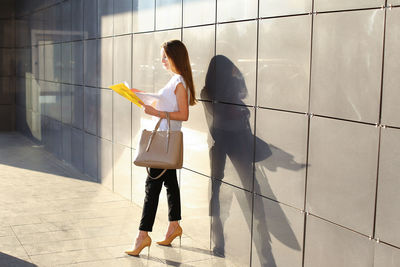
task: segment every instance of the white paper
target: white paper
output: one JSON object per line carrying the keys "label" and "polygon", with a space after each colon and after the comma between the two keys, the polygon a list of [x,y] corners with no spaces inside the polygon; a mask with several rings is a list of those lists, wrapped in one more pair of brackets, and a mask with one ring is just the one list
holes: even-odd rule
{"label": "white paper", "polygon": [[144,104],[149,105],[151,105],[154,101],[158,101],[161,97],[159,94],[149,93],[139,92],[135,92],[136,95],[142,100]]}
{"label": "white paper", "polygon": [[[158,94],[142,92],[134,92],[143,102],[143,103],[147,105],[151,105],[154,101],[157,101],[162,97]],[[130,88],[129,84],[125,81],[123,83],[129,88]]]}

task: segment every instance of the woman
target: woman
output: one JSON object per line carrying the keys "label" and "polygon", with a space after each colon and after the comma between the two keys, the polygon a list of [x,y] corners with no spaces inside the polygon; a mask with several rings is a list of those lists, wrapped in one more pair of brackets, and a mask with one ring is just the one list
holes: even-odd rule
{"label": "woman", "polygon": [[[195,94],[190,63],[187,51],[185,46],[180,40],[172,40],[162,44],[161,51],[162,62],[164,69],[172,72],[173,76],[165,86],[159,92],[160,97],[155,106],[140,103],[144,106],[144,112],[149,115],[163,119],[159,128],[161,130],[167,130],[166,112],[169,112],[171,126],[171,130],[175,131],[181,129],[182,121],[187,121],[189,114],[188,106],[196,104]],[[163,245],[169,245],[177,237],[182,235],[182,229],[178,222],[181,218],[181,214],[180,193],[175,169],[168,169],[159,179],[153,179],[148,176],[146,182],[145,190],[146,192],[141,220],[138,235],[136,239],[134,250],[125,252],[129,255],[135,256],[139,255],[143,248],[151,246],[151,239],[148,234],[152,229],[155,219],[159,196],[163,183],[167,190],[169,226],[164,240],[156,243]],[[150,169],[150,174],[153,178],[160,174],[162,170],[158,169]]]}

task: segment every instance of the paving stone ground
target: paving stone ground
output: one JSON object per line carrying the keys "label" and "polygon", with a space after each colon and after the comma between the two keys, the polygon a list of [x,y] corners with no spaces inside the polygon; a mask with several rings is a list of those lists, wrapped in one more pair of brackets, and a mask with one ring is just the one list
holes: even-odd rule
{"label": "paving stone ground", "polygon": [[[145,249],[139,258],[125,255],[124,251],[132,248],[141,214],[141,208],[128,200],[97,183],[91,182],[84,176],[20,134],[14,133],[0,133],[0,267],[23,266],[80,266],[84,267],[97,266],[233,266],[233,264],[224,259],[211,255],[209,250],[188,236],[183,235],[181,247],[177,239],[170,247],[162,247],[152,243],[149,255]],[[150,234],[154,241],[161,239],[165,233],[155,231]],[[163,225],[162,229],[166,229],[167,221],[157,219],[156,223]]]}

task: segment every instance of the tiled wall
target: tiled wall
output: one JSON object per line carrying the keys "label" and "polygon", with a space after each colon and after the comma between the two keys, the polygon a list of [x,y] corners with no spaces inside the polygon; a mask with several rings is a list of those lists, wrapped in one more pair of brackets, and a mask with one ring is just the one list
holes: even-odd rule
{"label": "tiled wall", "polygon": [[16,60],[15,53],[15,8],[13,0],[5,0],[1,2],[0,15],[0,131],[8,131],[15,130],[15,95],[16,97],[15,88],[15,68],[16,70],[15,61]]}
{"label": "tiled wall", "polygon": [[[184,123],[185,161],[180,177],[185,232],[204,246],[242,266],[300,266],[315,267],[360,266],[391,267],[400,266],[400,213],[398,207],[400,200],[400,74],[400,0],[352,0],[342,1],[320,0],[107,0],[26,1],[19,0],[16,25],[17,123],[18,129],[42,142],[48,150],[102,184],[138,204],[143,204],[145,171],[132,163],[141,129],[153,127],[154,122],[138,108],[106,87],[126,80],[133,87],[153,92],[162,87],[170,77],[160,65],[160,43],[170,39],[181,39],[188,46],[199,104],[191,108],[189,121]],[[158,216],[166,216],[166,202],[162,200]]]}

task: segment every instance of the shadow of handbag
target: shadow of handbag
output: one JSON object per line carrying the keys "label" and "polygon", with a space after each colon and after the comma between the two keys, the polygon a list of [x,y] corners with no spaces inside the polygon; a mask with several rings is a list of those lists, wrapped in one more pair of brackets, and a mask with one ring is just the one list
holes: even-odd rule
{"label": "shadow of handbag", "polygon": [[[167,169],[178,169],[182,168],[183,162],[183,135],[181,131],[170,131],[170,122],[169,113],[166,111],[168,129],[165,131],[157,131],[163,118],[160,118],[153,131],[143,130],[139,143],[134,164],[138,166],[146,167],[147,172],[150,178],[154,179],[158,179],[165,173]],[[151,176],[149,168],[164,169],[161,173],[155,177]]]}

